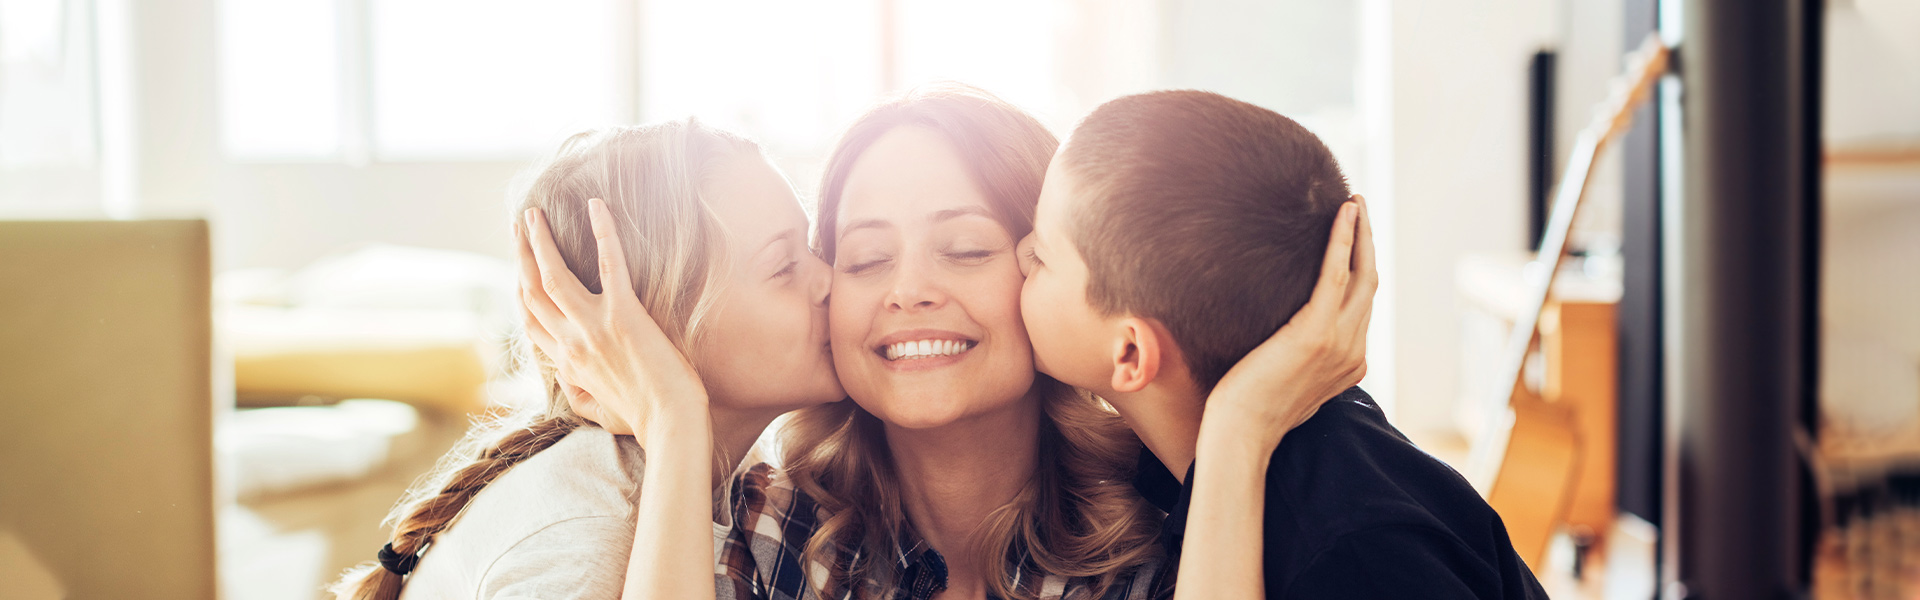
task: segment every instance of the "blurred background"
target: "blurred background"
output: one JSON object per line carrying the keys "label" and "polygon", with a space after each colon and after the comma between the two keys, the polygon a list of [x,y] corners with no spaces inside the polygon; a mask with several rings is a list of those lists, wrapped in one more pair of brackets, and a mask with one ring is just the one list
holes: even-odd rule
{"label": "blurred background", "polygon": [[[108,545],[131,579],[166,570],[190,596],[312,598],[346,566],[372,558],[387,536],[378,523],[405,487],[455,441],[470,417],[533,393],[510,347],[517,336],[505,193],[512,178],[574,131],[694,115],[759,139],[809,202],[836,132],[875,100],[922,82],[950,78],[984,87],[1036,114],[1060,136],[1101,101],[1146,89],[1203,88],[1292,116],[1325,140],[1374,212],[1383,279],[1370,336],[1368,389],[1419,445],[1470,475],[1496,501],[1525,557],[1557,597],[1677,598],[1717,577],[1727,547],[1781,548],[1780,577],[1818,598],[1913,598],[1920,592],[1920,4],[1909,0],[1765,1],[1767,10],[1671,0],[1262,0],[544,0],[0,0],[0,262],[0,417],[25,433],[0,439],[0,582],[5,597],[112,596],[114,578],[74,576]],[[1625,54],[1655,32],[1681,48],[1680,71],[1597,161],[1525,380],[1560,418],[1544,448],[1567,459],[1543,472],[1504,470],[1487,432],[1513,429],[1501,356],[1514,322],[1527,314],[1527,269],[1544,230],[1549,196]],[[1678,518],[1723,490],[1778,500],[1750,535],[1709,528],[1697,538],[1744,542],[1688,545]],[[1776,151],[1797,179],[1750,199],[1709,184],[1742,151]],[[1778,363],[1727,364],[1741,347]],[[1728,138],[1728,128],[1781,137]],[[1692,53],[1694,35],[1718,45]]]}

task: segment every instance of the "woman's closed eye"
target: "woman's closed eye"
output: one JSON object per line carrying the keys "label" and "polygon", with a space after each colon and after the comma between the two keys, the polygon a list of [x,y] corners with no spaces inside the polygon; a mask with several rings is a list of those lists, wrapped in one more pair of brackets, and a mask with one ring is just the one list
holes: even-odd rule
{"label": "woman's closed eye", "polygon": [[949,259],[966,264],[978,264],[984,262],[996,254],[996,252],[991,250],[968,250],[964,251],[950,251],[945,253]]}
{"label": "woman's closed eye", "polygon": [[890,262],[892,258],[878,258],[849,263],[847,266],[843,267],[842,271],[850,275],[858,275],[869,271]]}
{"label": "woman's closed eye", "polygon": [[770,279],[776,279],[792,275],[797,271],[798,260],[788,262],[778,271],[771,276]]}

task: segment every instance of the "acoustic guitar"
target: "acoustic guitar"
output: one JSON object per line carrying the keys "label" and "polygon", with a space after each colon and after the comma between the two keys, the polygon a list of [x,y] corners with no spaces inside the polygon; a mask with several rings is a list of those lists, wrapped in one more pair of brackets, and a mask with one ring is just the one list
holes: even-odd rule
{"label": "acoustic guitar", "polygon": [[1566,520],[1580,466],[1582,449],[1572,408],[1538,396],[1523,379],[1526,362],[1535,345],[1542,315],[1553,292],[1554,277],[1566,257],[1568,240],[1599,153],[1628,129],[1635,111],[1668,69],[1669,49],[1653,35],[1625,58],[1626,70],[1611,81],[1607,98],[1596,106],[1593,120],[1576,136],[1569,162],[1557,185],[1535,267],[1527,272],[1525,300],[1500,360],[1502,396],[1496,404],[1507,407],[1492,416],[1470,452],[1467,475],[1477,489],[1486,490],[1489,504],[1500,514],[1519,555],[1538,571],[1554,531]]}

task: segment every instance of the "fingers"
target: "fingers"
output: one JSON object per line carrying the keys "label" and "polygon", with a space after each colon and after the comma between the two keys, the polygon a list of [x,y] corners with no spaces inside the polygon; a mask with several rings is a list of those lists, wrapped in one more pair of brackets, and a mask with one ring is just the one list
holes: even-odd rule
{"label": "fingers", "polygon": [[1347,296],[1347,290],[1352,275],[1351,258],[1354,247],[1357,208],[1354,202],[1345,202],[1341,207],[1335,219],[1318,281],[1309,300],[1309,304],[1337,303]]}
{"label": "fingers", "polygon": [[606,404],[601,402],[585,390],[557,378],[557,382],[566,398],[570,409],[579,417],[590,422],[615,435],[634,435],[633,428]]}
{"label": "fingers", "polygon": [[[537,320],[543,331],[565,321],[565,316],[547,293],[542,284],[542,274],[525,229],[515,227],[515,237],[518,248],[521,273],[520,290],[523,305],[533,318]],[[543,346],[543,349],[551,349],[551,346]]]}
{"label": "fingers", "polygon": [[1355,232],[1353,270],[1356,281],[1347,292],[1340,320],[1347,330],[1363,339],[1369,322],[1374,297],[1379,285],[1379,280],[1370,215],[1364,198],[1355,194],[1354,199],[1357,210]]}
{"label": "fingers", "polygon": [[545,355],[556,360],[555,353],[558,349],[556,340],[534,315],[531,310],[523,310],[523,327],[530,341]]}
{"label": "fingers", "polygon": [[1354,200],[1358,208],[1356,237],[1354,245],[1354,273],[1362,281],[1362,286],[1357,286],[1356,292],[1363,292],[1370,297],[1379,284],[1379,276],[1377,268],[1377,258],[1369,206],[1362,196],[1355,195]]}
{"label": "fingers", "polygon": [[563,314],[572,314],[583,309],[587,301],[586,297],[591,295],[568,268],[554,240],[546,218],[539,208],[531,208],[526,212],[527,234],[538,267],[540,286]]}
{"label": "fingers", "polygon": [[602,293],[619,292],[618,298],[634,297],[632,285],[625,261],[625,255],[618,234],[614,218],[608,207],[600,198],[589,199],[589,216],[599,256],[599,271]]}
{"label": "fingers", "polygon": [[569,409],[576,415],[588,421],[606,428],[607,424],[606,414],[601,405],[589,394],[582,389],[557,378],[556,382],[567,401]]}

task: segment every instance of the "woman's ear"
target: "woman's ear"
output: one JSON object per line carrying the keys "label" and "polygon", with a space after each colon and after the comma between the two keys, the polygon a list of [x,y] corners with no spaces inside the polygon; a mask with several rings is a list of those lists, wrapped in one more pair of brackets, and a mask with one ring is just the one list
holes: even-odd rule
{"label": "woman's ear", "polygon": [[1135,316],[1128,316],[1119,320],[1112,361],[1113,369],[1111,384],[1113,391],[1121,393],[1130,393],[1140,391],[1153,382],[1159,374],[1161,360],[1164,355],[1160,337],[1154,327],[1146,320]]}

